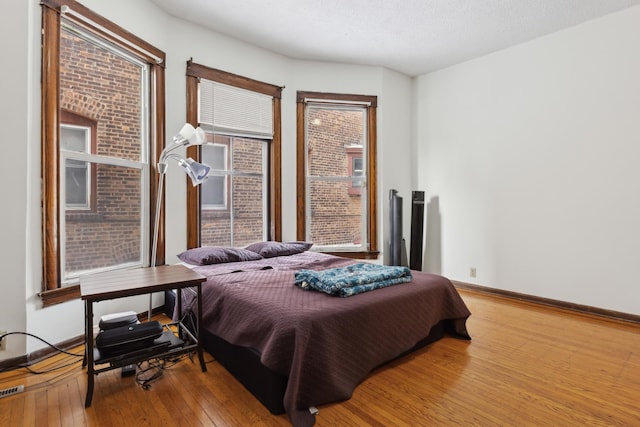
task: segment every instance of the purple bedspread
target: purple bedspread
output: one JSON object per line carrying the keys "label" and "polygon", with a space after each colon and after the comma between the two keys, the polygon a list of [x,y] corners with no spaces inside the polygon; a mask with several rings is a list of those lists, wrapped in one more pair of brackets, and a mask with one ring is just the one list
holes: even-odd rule
{"label": "purple bedspread", "polygon": [[[411,282],[367,292],[348,298],[336,298],[320,292],[305,290],[294,285],[294,271],[301,269],[319,270],[353,264],[354,260],[313,252],[256,261],[196,267],[196,271],[206,276],[208,280],[202,285],[203,309],[203,328],[235,345],[254,348],[260,352],[262,364],[288,378],[283,407],[295,427],[312,426],[316,420],[307,407],[348,399],[357,385],[375,368],[408,350],[428,335],[431,328],[445,318],[453,320],[451,332],[468,340],[465,322],[470,313],[453,285],[445,277],[414,271]],[[189,293],[182,293],[186,299],[193,297]]]}

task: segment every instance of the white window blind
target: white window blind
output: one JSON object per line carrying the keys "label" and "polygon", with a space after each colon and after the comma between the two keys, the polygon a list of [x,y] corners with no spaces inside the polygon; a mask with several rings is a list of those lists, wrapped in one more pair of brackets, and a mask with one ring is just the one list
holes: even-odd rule
{"label": "white window blind", "polygon": [[199,86],[199,103],[198,120],[201,127],[206,130],[218,133],[265,138],[273,138],[273,98],[270,96],[204,79],[201,79]]}

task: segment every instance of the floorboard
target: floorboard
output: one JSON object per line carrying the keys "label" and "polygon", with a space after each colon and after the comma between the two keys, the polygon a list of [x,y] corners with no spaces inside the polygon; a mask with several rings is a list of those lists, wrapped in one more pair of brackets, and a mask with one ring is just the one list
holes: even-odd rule
{"label": "floorboard", "polygon": [[[460,293],[472,312],[467,326],[473,341],[463,341],[448,337],[374,371],[355,391],[351,400],[320,406],[316,426],[440,426],[463,425],[491,426],[588,425],[624,426],[640,425],[640,325],[598,317],[469,290],[460,289]],[[25,384],[25,392],[0,399],[0,424],[11,426],[172,426],[290,426],[286,415],[273,416],[220,365],[206,353],[208,371],[202,374],[198,364],[187,358],[165,370],[162,377],[145,390],[131,377],[121,377],[119,369],[96,376],[93,405],[85,410],[86,370],[81,368],[81,360],[67,355],[57,355],[35,365],[32,369],[42,371],[67,364],[73,365],[37,376],[23,369],[0,373],[0,389]],[[81,346],[73,352],[83,353]]]}

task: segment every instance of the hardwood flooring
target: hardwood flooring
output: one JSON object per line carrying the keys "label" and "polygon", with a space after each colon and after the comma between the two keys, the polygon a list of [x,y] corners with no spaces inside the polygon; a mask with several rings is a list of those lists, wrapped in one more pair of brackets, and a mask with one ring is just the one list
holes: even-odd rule
{"label": "hardwood flooring", "polygon": [[[640,325],[595,317],[466,290],[459,291],[473,314],[467,324],[473,340],[469,342],[447,337],[425,348],[373,372],[355,391],[351,400],[320,406],[316,426],[640,426]],[[72,366],[47,374],[35,375],[20,369],[0,374],[0,390],[24,383],[25,392],[0,399],[0,426],[290,426],[286,415],[273,416],[207,353],[208,372],[202,373],[197,362],[186,359],[164,371],[164,375],[147,390],[136,384],[134,377],[121,377],[118,370],[102,373],[96,377],[93,405],[86,410],[83,405],[86,388],[86,372],[72,356],[56,356],[31,367],[41,371],[72,362]],[[73,350],[81,354],[82,347]]]}

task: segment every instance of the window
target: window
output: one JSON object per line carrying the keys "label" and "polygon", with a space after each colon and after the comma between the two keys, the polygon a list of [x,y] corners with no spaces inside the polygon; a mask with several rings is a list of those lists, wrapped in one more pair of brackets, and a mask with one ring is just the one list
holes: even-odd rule
{"label": "window", "polygon": [[91,128],[60,125],[60,150],[64,165],[62,172],[64,175],[65,207],[69,210],[75,209],[80,210],[86,210],[91,209],[91,165],[87,162],[73,158],[75,153],[90,154],[88,142],[91,137]]}
{"label": "window", "polygon": [[65,182],[65,205],[66,209],[87,210],[91,208],[90,202],[91,194],[91,167],[88,162],[72,158],[74,153],[88,153],[87,141],[91,134],[90,129],[86,128],[76,127],[61,125],[60,133],[61,145],[61,154],[65,166],[63,172],[66,177],[60,180]]}
{"label": "window", "polygon": [[77,297],[79,276],[87,273],[148,265],[151,235],[149,224],[153,209],[151,197],[157,184],[150,159],[156,158],[162,148],[164,107],[163,70],[164,54],[112,23],[72,0],[43,0],[42,83],[42,117],[43,251],[44,273],[42,299],[45,306]]}
{"label": "window", "polygon": [[[202,185],[201,191],[202,209],[209,210],[215,210],[228,209],[229,204],[227,187],[228,185],[228,179],[229,149],[230,141],[222,144],[216,142],[206,145],[202,149],[202,162],[210,166],[211,170],[208,178]],[[223,139],[219,135],[215,140]],[[223,138],[230,140],[230,137]]]}
{"label": "window", "polygon": [[77,115],[71,112],[63,110],[61,114],[60,135],[60,148],[61,162],[64,166],[61,170],[61,182],[66,183],[60,190],[64,192],[65,210],[89,211],[95,208],[95,169],[86,159],[95,154],[96,146],[96,123],[89,119]]}
{"label": "window", "polygon": [[189,62],[187,66],[188,115],[187,121],[198,124],[207,134],[207,143],[199,147],[189,147],[187,154],[197,160],[210,166],[209,178],[199,187],[187,186],[188,247],[208,246],[243,246],[260,240],[281,240],[280,187],[280,98],[282,88]]}
{"label": "window", "polygon": [[362,145],[356,144],[356,145],[345,147],[346,155],[347,153],[348,170],[349,176],[352,178],[348,193],[353,196],[361,196],[361,190],[365,176],[364,162]]}
{"label": "window", "polygon": [[314,242],[314,248],[326,252],[333,252],[357,258],[374,258],[378,256],[377,246],[375,158],[376,136],[376,97],[369,96],[302,92],[298,92],[297,99],[298,106],[297,139],[298,160],[297,199],[298,239]]}

